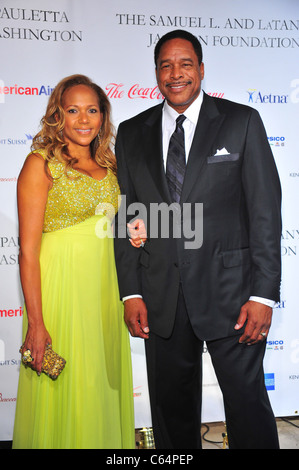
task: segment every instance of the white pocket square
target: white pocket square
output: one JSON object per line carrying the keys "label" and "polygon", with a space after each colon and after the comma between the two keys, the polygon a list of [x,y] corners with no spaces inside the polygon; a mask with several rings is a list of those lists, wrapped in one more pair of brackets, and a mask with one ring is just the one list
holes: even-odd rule
{"label": "white pocket square", "polygon": [[215,155],[213,156],[218,156],[230,154],[229,153],[225,148],[221,148],[223,149],[218,149]]}

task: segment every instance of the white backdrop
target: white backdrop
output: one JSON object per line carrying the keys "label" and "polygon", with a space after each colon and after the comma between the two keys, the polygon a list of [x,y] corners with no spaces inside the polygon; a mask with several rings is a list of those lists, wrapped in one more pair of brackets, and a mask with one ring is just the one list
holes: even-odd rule
{"label": "white backdrop", "polygon": [[[51,90],[61,78],[74,73],[84,73],[104,88],[111,101],[115,127],[122,121],[161,101],[161,96],[156,86],[153,56],[154,46],[160,36],[173,29],[185,28],[202,40],[206,74],[202,88],[208,93],[258,108],[264,122],[280,175],[283,189],[283,220],[282,247],[283,275],[281,304],[275,309],[272,327],[268,340],[265,362],[265,379],[276,417],[298,414],[299,380],[299,322],[297,312],[298,288],[299,225],[297,204],[299,195],[298,132],[299,77],[298,62],[299,40],[299,0],[208,0],[187,0],[183,2],[176,0],[125,0],[0,0],[0,291],[0,440],[11,440],[20,360],[18,350],[20,345],[23,301],[18,278],[18,233],[16,209],[16,181],[25,157],[29,151],[32,137],[36,133]],[[148,397],[143,342],[132,339],[136,428],[151,425]],[[204,387],[203,422],[224,420],[221,395],[208,355],[204,353]]]}

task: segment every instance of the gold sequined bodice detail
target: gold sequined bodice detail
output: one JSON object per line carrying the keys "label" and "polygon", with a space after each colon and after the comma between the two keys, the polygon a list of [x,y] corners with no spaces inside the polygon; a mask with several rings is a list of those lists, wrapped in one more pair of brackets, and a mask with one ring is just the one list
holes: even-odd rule
{"label": "gold sequined bodice detail", "polygon": [[[120,191],[116,177],[109,169],[106,176],[101,180],[97,180],[76,170],[70,169],[65,175],[64,168],[64,164],[57,161],[48,163],[48,167],[53,179],[53,187],[49,190],[44,219],[43,232],[50,232],[65,228],[80,223],[96,214],[104,213],[111,218],[115,215],[118,209],[118,198]],[[35,152],[43,155],[42,151]]]}

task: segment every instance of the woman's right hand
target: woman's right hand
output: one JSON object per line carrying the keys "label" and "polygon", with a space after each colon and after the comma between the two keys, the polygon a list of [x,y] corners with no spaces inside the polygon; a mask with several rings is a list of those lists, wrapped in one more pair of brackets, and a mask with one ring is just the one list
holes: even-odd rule
{"label": "woman's right hand", "polygon": [[22,353],[26,351],[26,350],[30,350],[31,355],[33,358],[32,362],[30,363],[30,367],[37,371],[38,375],[40,375],[42,367],[43,358],[45,351],[47,345],[52,344],[52,340],[44,325],[39,327],[30,327],[29,325],[26,336],[22,350]]}

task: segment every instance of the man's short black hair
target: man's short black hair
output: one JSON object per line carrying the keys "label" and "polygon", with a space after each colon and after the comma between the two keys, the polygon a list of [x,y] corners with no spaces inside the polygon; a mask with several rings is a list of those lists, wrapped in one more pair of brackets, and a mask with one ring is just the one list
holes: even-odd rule
{"label": "man's short black hair", "polygon": [[202,60],[202,48],[200,43],[198,39],[192,34],[187,31],[181,30],[175,30],[168,33],[167,33],[160,38],[155,47],[154,54],[155,65],[157,68],[157,63],[161,48],[165,42],[169,41],[169,40],[178,38],[180,39],[184,39],[190,42],[193,46],[195,52],[198,58],[199,65],[201,64]]}

